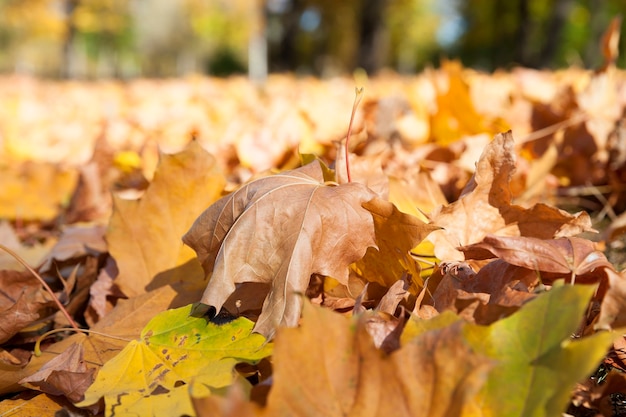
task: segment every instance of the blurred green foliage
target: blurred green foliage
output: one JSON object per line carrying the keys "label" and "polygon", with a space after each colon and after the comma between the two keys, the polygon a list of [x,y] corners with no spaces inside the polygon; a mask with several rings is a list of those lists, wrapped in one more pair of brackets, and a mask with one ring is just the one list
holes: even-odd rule
{"label": "blurred green foliage", "polygon": [[[583,67],[597,68],[602,62],[601,49],[599,45],[602,35],[613,17],[626,14],[626,3],[622,0],[512,0],[508,1],[480,0],[466,0],[459,3],[459,12],[463,17],[467,28],[464,34],[448,53],[453,56],[460,57],[466,65],[491,70],[496,68],[518,65],[539,68],[554,68],[575,65]],[[620,57],[617,63],[622,66],[626,63],[626,49],[623,41],[620,45]]]}
{"label": "blurred green foliage", "polygon": [[[440,57],[459,58],[466,65],[488,70],[515,65],[543,68],[553,68],[574,65],[596,68],[602,61],[599,40],[612,17],[626,13],[626,2],[619,0],[345,0],[90,0],[0,0],[0,71],[34,74],[39,76],[81,78],[151,76],[178,76],[190,73],[209,73],[220,76],[244,70],[250,65],[258,65],[251,52],[257,47],[257,56],[267,56],[266,71],[284,71],[325,76],[352,72],[355,68],[363,68],[370,73],[386,68],[405,73],[416,72],[429,65],[437,65]],[[626,62],[623,52],[617,65]]]}

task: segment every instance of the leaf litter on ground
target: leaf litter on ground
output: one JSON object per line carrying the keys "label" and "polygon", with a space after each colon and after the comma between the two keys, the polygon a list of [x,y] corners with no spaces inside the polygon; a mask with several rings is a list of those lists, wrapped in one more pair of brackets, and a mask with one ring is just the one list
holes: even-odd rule
{"label": "leaf litter on ground", "polygon": [[[196,106],[212,107],[184,86],[179,91],[196,119],[192,124],[163,117],[155,130],[144,110],[164,101],[147,91],[136,114],[107,114],[106,120],[152,139],[122,145],[140,157],[134,169],[152,181],[139,200],[127,201],[118,193],[106,236],[107,252],[81,254],[56,250],[45,269],[59,297],[69,298],[75,318],[100,334],[47,337],[41,357],[31,357],[30,346],[42,331],[61,325],[47,296],[35,285],[25,285],[24,292],[5,295],[2,393],[27,389],[45,392],[31,400],[51,414],[62,407],[71,409],[96,375],[91,401],[106,397],[104,412],[141,409],[151,415],[163,410],[192,415],[250,415],[291,413],[308,414],[323,405],[335,410],[386,412],[390,404],[376,393],[383,392],[409,414],[427,402],[432,415],[496,415],[505,408],[516,415],[539,415],[539,408],[559,414],[570,399],[588,410],[604,410],[626,380],[619,371],[624,338],[618,338],[604,360],[608,385],[583,379],[600,363],[613,338],[611,329],[625,325],[625,277],[600,253],[602,247],[576,234],[592,231],[589,215],[556,209],[553,197],[562,190],[574,193],[589,185],[608,188],[601,212],[619,211],[625,168],[619,145],[624,75],[610,64],[595,73],[573,70],[557,73],[519,69],[507,74],[482,75],[447,61],[441,67],[413,79],[383,78],[372,81],[373,94],[356,115],[354,152],[337,160],[335,177],[319,164],[296,169],[295,137],[325,160],[332,159],[333,140],[343,135],[337,107],[349,105],[350,82],[329,87],[280,77],[269,81],[269,91],[281,94],[296,83],[303,95],[286,111],[292,97],[275,105],[244,84],[220,83],[224,99],[206,122]],[[201,300],[204,289],[216,297],[214,316],[246,314],[251,303],[270,321],[256,329],[277,338],[270,365],[241,372],[240,357],[224,366],[224,386],[209,388],[188,369],[188,378],[165,386],[129,386],[125,393],[112,394],[97,380],[121,369],[113,365],[120,351],[149,355],[140,336],[150,320]],[[25,171],[35,189],[46,183],[51,196],[24,212],[8,188],[0,192],[4,218],[11,218],[20,254],[33,247],[33,263],[44,259],[37,251],[60,236],[37,227],[37,222],[77,209],[64,205],[78,170],[38,169],[33,165]],[[198,259],[180,240],[199,215],[221,197],[225,189],[234,191],[217,204],[231,209],[232,222],[216,224],[216,241],[199,239],[209,257]],[[348,386],[342,398],[322,387],[308,409],[307,394],[299,391],[301,381],[317,387],[320,364],[334,363],[337,346],[345,361],[336,367],[356,374],[360,387]],[[308,195],[329,194],[311,212],[289,194],[276,198],[280,175],[302,172]],[[235,249],[254,248],[230,267],[244,272],[234,278],[218,271],[232,259],[219,254],[226,235],[237,236]],[[106,149],[125,129],[110,128],[97,141],[101,153],[91,158],[103,175],[117,150]],[[514,375],[519,376],[517,396],[498,392]],[[23,397],[0,402],[2,410],[29,406]],[[263,118],[246,125],[240,115],[256,112],[273,122],[261,127]],[[283,268],[300,275],[297,290],[291,293]],[[20,132],[20,118],[5,118],[12,125],[7,143],[16,143],[12,132]],[[146,83],[155,93],[184,83]],[[21,156],[33,139],[27,131],[19,136]],[[335,386],[346,386],[330,366],[324,371]],[[349,157],[354,181],[343,178],[343,159]],[[75,236],[70,243],[90,249],[90,238]],[[154,174],[159,147],[181,152],[163,156]],[[54,154],[36,153],[40,161],[64,154],[58,145]],[[89,152],[78,148],[66,153],[89,160]],[[220,329],[227,339],[232,329],[207,323],[206,329]],[[359,242],[346,253],[337,253],[345,242]],[[306,265],[274,262],[277,255]],[[609,245],[620,229],[616,228],[604,237]],[[303,294],[310,294],[322,307],[311,306]],[[260,282],[250,286],[237,280],[252,277]],[[313,328],[304,347],[295,343]],[[259,174],[274,163],[276,175]],[[90,293],[89,309],[83,296],[85,282]],[[449,374],[450,385],[432,382],[441,378]],[[205,80],[197,80],[193,88],[208,88]],[[247,332],[259,321],[251,314]],[[557,295],[572,302],[557,306]],[[253,173],[258,179],[240,187]],[[376,91],[397,94],[393,100]],[[100,187],[111,184],[104,175]],[[258,203],[272,201],[269,210]],[[575,285],[559,286],[559,279]],[[193,125],[193,134],[182,133]]]}

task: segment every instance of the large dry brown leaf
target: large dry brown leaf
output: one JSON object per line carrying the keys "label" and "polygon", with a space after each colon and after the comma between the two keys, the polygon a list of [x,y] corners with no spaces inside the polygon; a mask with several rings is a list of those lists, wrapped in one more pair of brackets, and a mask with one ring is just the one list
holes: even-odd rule
{"label": "large dry brown leaf", "polygon": [[476,172],[457,201],[443,208],[432,216],[432,223],[445,229],[431,233],[429,238],[435,245],[435,253],[440,260],[464,260],[463,255],[455,248],[480,241],[489,233],[508,236],[529,236],[544,239],[569,236],[585,231],[592,230],[589,216],[583,212],[573,215],[561,210],[542,204],[537,204],[528,210],[513,204],[509,183],[515,168],[514,140],[511,131],[495,136],[494,140],[486,147],[477,164]]}
{"label": "large dry brown leaf", "polygon": [[207,275],[212,274],[201,301],[219,312],[225,301],[236,289],[235,284],[245,282],[262,282],[270,284],[270,290],[254,330],[269,338],[279,324],[294,326],[300,317],[301,301],[299,294],[304,294],[312,273],[333,277],[347,285],[349,265],[362,257],[369,246],[375,246],[373,216],[360,205],[376,197],[375,193],[357,182],[330,187],[323,184],[323,175],[319,163],[314,162],[301,168],[256,180],[218,201],[202,214],[183,238],[184,242],[195,250]]}
{"label": "large dry brown leaf", "polygon": [[[206,206],[212,203],[219,197],[225,181],[218,168],[215,159],[205,151],[196,142],[192,142],[180,154],[163,155],[152,182],[140,200],[124,200],[118,197],[114,197],[114,209],[106,235],[110,253],[116,261],[119,269],[119,275],[116,280],[117,286],[129,297],[144,293],[156,275],[184,264],[194,258],[192,251],[182,245],[180,238]],[[196,265],[197,271],[176,269],[162,284],[184,280],[190,275],[201,275],[200,267]]]}
{"label": "large dry brown leaf", "polygon": [[366,329],[366,320],[360,319],[356,325],[350,319],[306,302],[304,308],[302,326],[296,329],[281,329],[277,336],[274,353],[274,384],[270,392],[264,416],[360,416],[460,416],[471,409],[473,396],[481,386],[491,362],[472,351],[464,341],[460,323],[438,330],[427,332],[413,339],[388,356],[376,349]]}

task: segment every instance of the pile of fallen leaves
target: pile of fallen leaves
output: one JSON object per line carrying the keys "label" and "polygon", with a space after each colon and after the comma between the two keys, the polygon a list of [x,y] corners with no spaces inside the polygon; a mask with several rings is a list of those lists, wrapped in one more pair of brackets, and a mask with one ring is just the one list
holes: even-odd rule
{"label": "pile of fallen leaves", "polygon": [[356,115],[349,144],[345,139],[354,93],[353,79],[315,80],[273,75],[263,87],[238,78],[115,82],[50,82],[18,77],[0,79],[0,245],[0,386],[2,415],[53,415],[60,410],[73,415],[320,416],[415,415],[626,416],[626,292],[622,236],[626,205],[626,73],[612,66],[611,37],[607,36],[607,64],[598,71],[571,69],[553,72],[522,69],[486,75],[449,62],[411,78],[388,74],[362,81],[366,93]]}

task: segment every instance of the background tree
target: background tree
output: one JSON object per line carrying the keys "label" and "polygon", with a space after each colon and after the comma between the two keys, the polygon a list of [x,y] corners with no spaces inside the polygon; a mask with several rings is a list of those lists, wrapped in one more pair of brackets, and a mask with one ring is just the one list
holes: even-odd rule
{"label": "background tree", "polygon": [[[0,0],[0,71],[29,73],[46,76],[89,77],[178,76],[193,72],[226,75],[249,70],[261,79],[267,71],[291,72],[325,76],[349,73],[360,67],[373,74],[386,67],[406,74],[416,72],[428,65],[437,65],[441,56],[460,59],[465,65],[487,70],[517,65],[554,68],[572,65],[596,67],[602,59],[596,44],[613,16],[626,13],[626,3],[621,0],[346,0],[192,0],[180,1],[156,0]],[[626,64],[626,54],[622,53],[618,65]]]}
{"label": "background tree", "polygon": [[[597,47],[602,34],[613,16],[626,13],[626,3],[618,0],[524,0],[501,1],[483,0],[468,0],[460,3],[460,12],[466,25],[466,31],[447,53],[451,56],[460,58],[466,65],[479,67],[488,70],[516,65],[540,68],[549,67],[553,68],[574,65],[596,67],[601,60],[601,53]],[[625,58],[622,52],[619,63],[624,64]],[[625,51],[623,42],[620,50]]]}

